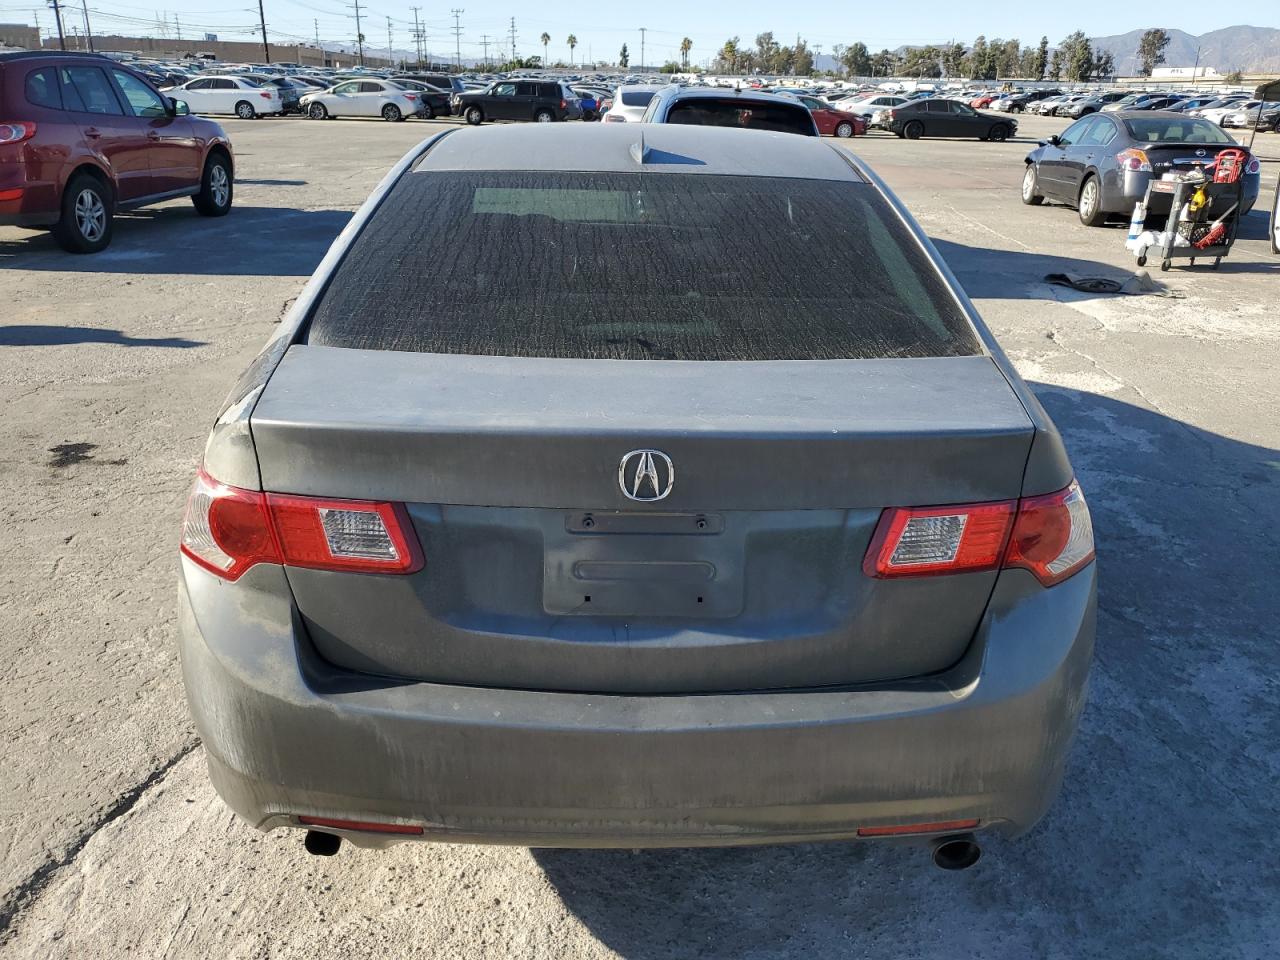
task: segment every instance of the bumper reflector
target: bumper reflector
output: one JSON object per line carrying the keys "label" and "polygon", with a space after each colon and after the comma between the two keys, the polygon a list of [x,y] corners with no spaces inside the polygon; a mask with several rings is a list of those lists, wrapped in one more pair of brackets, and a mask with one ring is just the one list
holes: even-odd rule
{"label": "bumper reflector", "polygon": [[858,828],[857,837],[878,837],[933,833],[946,833],[969,830],[976,828],[980,821],[976,819],[961,820]]}
{"label": "bumper reflector", "polygon": [[313,827],[339,829],[366,832],[409,835],[422,835],[424,831],[421,826],[328,818],[301,815],[297,817],[299,824]]}

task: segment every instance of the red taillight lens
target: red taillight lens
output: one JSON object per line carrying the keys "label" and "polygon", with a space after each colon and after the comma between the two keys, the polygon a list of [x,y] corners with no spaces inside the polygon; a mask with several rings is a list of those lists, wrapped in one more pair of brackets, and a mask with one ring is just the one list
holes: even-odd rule
{"label": "red taillight lens", "polygon": [[1120,152],[1115,156],[1120,169],[1138,172],[1150,172],[1152,168],[1148,157],[1142,149],[1131,148]]}
{"label": "red taillight lens", "polygon": [[883,512],[864,559],[863,568],[866,575],[882,579],[925,576],[1016,567],[1029,570],[1047,587],[1068,578],[1095,558],[1094,543],[1089,510],[1077,482],[1054,494],[1008,501],[939,507],[889,508]]}
{"label": "red taillight lens", "polygon": [[560,102],[560,108],[562,109],[566,109],[567,107],[567,101],[563,99]]}
{"label": "red taillight lens", "polygon": [[250,491],[219,483],[201,469],[189,497],[180,550],[198,564],[232,582],[257,563],[273,563],[318,569],[406,574],[422,568],[423,556],[404,505],[381,502],[327,499]]}
{"label": "red taillight lens", "polygon": [[410,93],[406,93],[402,95],[408,100],[413,101],[419,98],[416,96],[418,95]]}
{"label": "red taillight lens", "polygon": [[270,92],[266,91],[261,91],[260,94],[261,97],[269,100],[273,98],[274,94]]}
{"label": "red taillight lens", "polygon": [[347,500],[331,500],[271,493],[266,495],[267,505],[281,549],[282,562],[288,566],[369,572],[409,573],[421,568],[422,558],[407,512],[402,504]]}
{"label": "red taillight lens", "polygon": [[857,836],[866,838],[896,836],[930,833],[946,833],[969,830],[976,828],[980,821],[975,819],[870,827],[861,827],[857,829]]}
{"label": "red taillight lens", "polygon": [[916,508],[890,508],[883,512],[864,561],[864,573],[877,578],[907,577],[994,569],[999,566],[1015,515],[1017,501],[1004,501],[992,503]]}
{"label": "red taillight lens", "polygon": [[0,201],[9,201],[20,200],[24,194],[24,188],[15,188],[8,190],[0,190]]}
{"label": "red taillight lens", "polygon": [[34,122],[21,121],[12,123],[0,123],[0,144],[9,144],[21,142],[34,136],[37,128]]}
{"label": "red taillight lens", "polygon": [[1055,494],[1021,499],[1004,566],[1027,568],[1047,587],[1065,580],[1092,560],[1096,554],[1089,510],[1078,484],[1074,481],[1069,487]]}

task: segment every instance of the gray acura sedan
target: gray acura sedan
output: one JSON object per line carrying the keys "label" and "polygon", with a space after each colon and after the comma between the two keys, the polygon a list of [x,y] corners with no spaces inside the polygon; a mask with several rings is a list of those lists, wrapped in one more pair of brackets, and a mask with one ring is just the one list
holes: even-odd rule
{"label": "gray acura sedan", "polygon": [[732,129],[623,124],[600,127],[513,126],[445,132],[420,144],[392,170],[336,241],[274,338],[236,384],[208,440],[181,533],[181,650],[188,697],[218,793],[256,828],[303,827],[312,853],[412,839],[583,847],[645,847],[896,837],[930,840],[938,865],[959,869],[977,860],[982,831],[1021,835],[1042,817],[1057,793],[1082,704],[1094,638],[1095,560],[1089,513],[1058,433],[919,228],[875,175],[848,153],[816,138]]}

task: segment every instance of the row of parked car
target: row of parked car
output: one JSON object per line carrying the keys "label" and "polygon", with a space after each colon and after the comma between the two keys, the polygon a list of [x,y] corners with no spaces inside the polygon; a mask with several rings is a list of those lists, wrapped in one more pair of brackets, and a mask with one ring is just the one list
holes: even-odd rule
{"label": "row of parked car", "polygon": [[1167,110],[1209,120],[1225,127],[1249,127],[1280,132],[1280,102],[1251,99],[1247,93],[1213,94],[1198,94],[1193,92],[1143,91],[1126,93],[1122,91],[1070,93],[1049,89],[999,98],[989,94],[974,99],[971,105],[977,108],[988,107],[994,111],[1065,117],[1075,119],[1098,112]]}

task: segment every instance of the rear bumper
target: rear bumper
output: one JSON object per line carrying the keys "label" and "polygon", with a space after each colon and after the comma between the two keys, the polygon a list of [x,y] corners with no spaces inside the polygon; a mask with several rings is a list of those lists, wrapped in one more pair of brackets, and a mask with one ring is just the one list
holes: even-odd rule
{"label": "rear bumper", "polygon": [[[298,814],[422,825],[425,839],[546,846],[631,847],[712,845],[850,838],[863,826],[970,819],[1011,836],[1026,831],[1042,817],[1056,795],[1083,701],[1094,637],[1095,573],[1093,566],[1049,591],[1019,570],[1002,574],[976,641],[955,668],[931,678],[851,689],[697,696],[619,696],[500,690],[387,680],[335,670],[316,655],[296,619],[281,568],[260,565],[234,585],[223,584],[184,559],[180,602],[182,662],[190,706],[206,749],[212,782],[233,811],[261,829],[293,825]],[[358,845],[379,846],[403,838],[347,833]]]}

